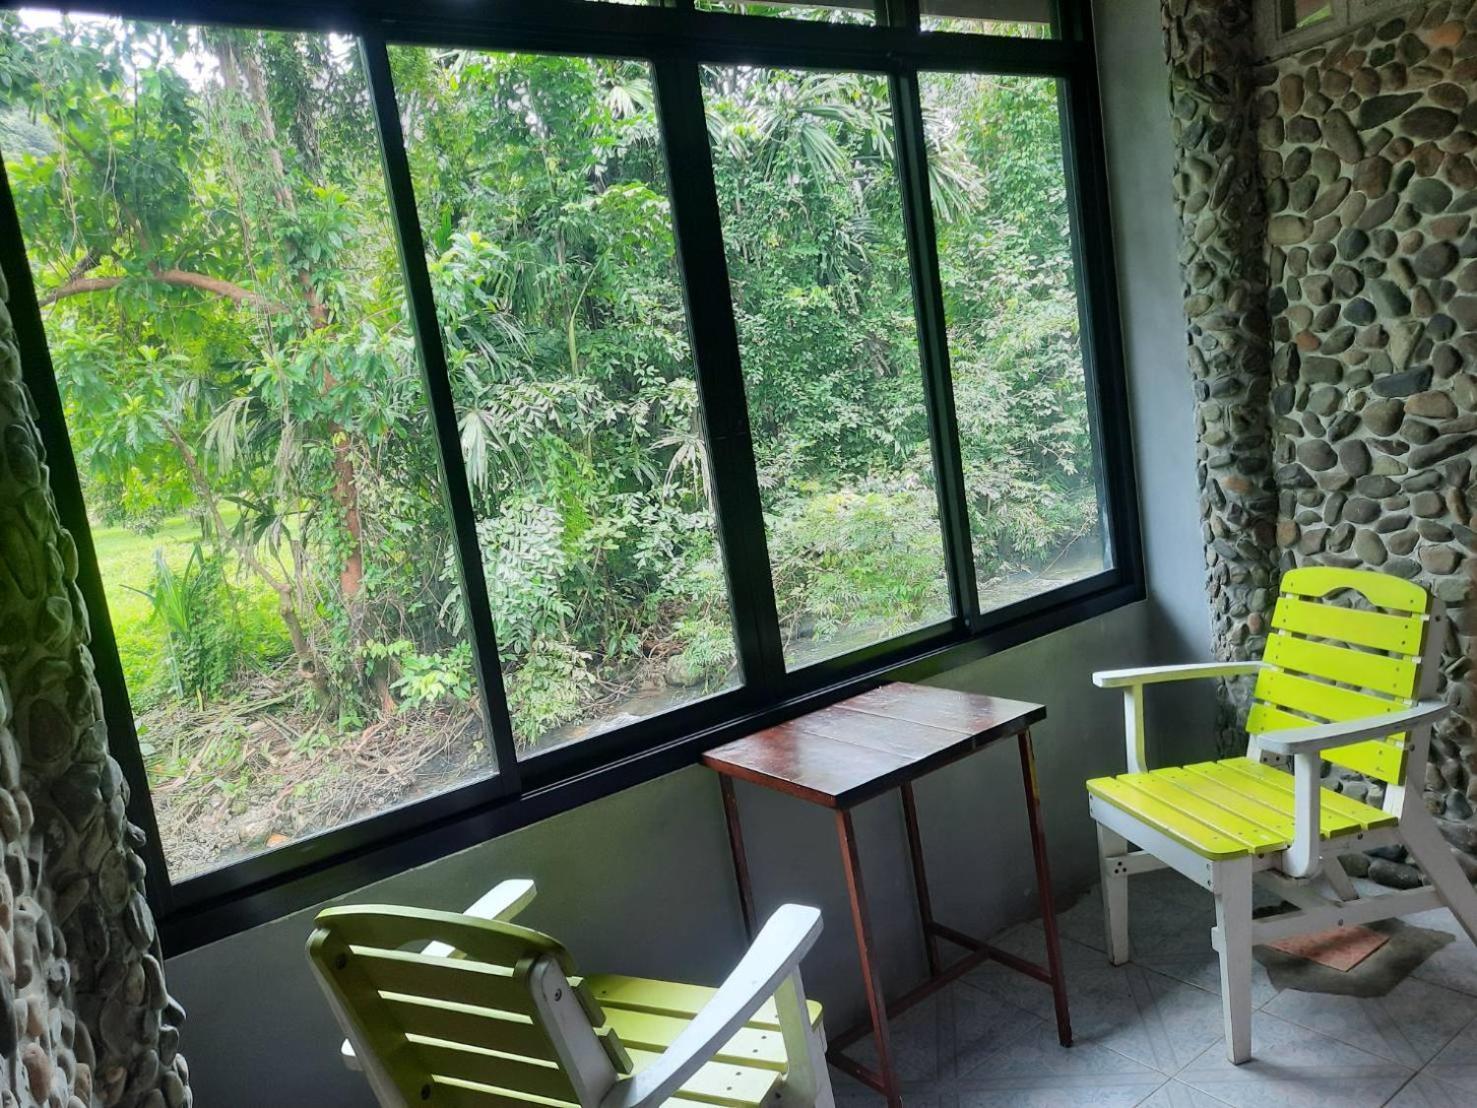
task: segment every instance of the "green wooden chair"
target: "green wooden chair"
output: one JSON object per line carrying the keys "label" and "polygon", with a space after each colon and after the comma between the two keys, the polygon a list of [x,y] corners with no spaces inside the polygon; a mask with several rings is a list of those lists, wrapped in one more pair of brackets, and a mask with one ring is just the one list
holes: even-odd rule
{"label": "green wooden chair", "polygon": [[813,908],[787,904],[774,913],[723,985],[717,989],[614,975],[577,977],[569,954],[554,938],[509,922],[534,896],[532,881],[504,881],[462,914],[378,905],[331,908],[320,913],[308,945],[309,959],[343,1030],[345,1061],[363,1070],[381,1106],[444,1105],[456,1108],[538,1108],[565,1105],[586,1108],[637,1108],[662,1104],[743,1108],[833,1105],[819,1005],[806,1000],[798,965],[821,931],[820,914]]}
{"label": "green wooden chair", "polygon": [[[1213,892],[1217,909],[1212,944],[1218,952],[1228,1055],[1237,1064],[1250,1058],[1252,945],[1344,925],[1361,924],[1446,905],[1477,942],[1477,896],[1439,832],[1422,798],[1431,728],[1449,709],[1436,697],[1439,659],[1448,626],[1441,603],[1414,583],[1372,572],[1307,566],[1284,574],[1263,661],[1097,672],[1096,685],[1124,690],[1128,773],[1087,782],[1091,812],[1098,825],[1107,946],[1114,965],[1128,960],[1128,876],[1168,866]],[[1151,770],[1145,760],[1143,701],[1146,687],[1174,680],[1256,675],[1245,757]],[[1337,856],[1398,843],[1406,847],[1430,883],[1422,888],[1360,897]],[[1322,759],[1385,782],[1384,804],[1378,808],[1320,787]],[[1266,918],[1252,916],[1254,880],[1294,908]],[[1290,761],[1292,772],[1268,763]]]}

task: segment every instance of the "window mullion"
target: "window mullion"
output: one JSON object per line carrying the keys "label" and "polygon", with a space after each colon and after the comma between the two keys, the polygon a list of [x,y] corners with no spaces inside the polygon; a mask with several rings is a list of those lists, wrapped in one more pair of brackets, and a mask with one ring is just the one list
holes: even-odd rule
{"label": "window mullion", "polygon": [[[972,631],[979,622],[979,604],[951,371],[934,217],[928,179],[927,152],[917,70],[909,64],[890,74],[890,87],[897,145],[897,168],[903,204],[913,292],[941,524],[955,610]],[[898,6],[912,9],[912,18],[917,18],[917,4],[910,2]]]}
{"label": "window mullion", "polygon": [[1134,581],[1143,580],[1143,563],[1130,410],[1123,359],[1106,171],[1100,126],[1101,115],[1090,5],[1084,0],[1060,0],[1062,14],[1085,48],[1078,65],[1057,84],[1074,269],[1078,282],[1079,323],[1093,457],[1097,459],[1094,475],[1112,567]]}
{"label": "window mullion", "polygon": [[496,757],[498,781],[506,792],[519,792],[519,768],[468,480],[462,457],[456,411],[416,207],[410,170],[385,41],[378,35],[364,35],[359,41],[366,70],[410,313],[435,431],[443,487],[453,529],[459,578],[461,582],[484,716]]}
{"label": "window mullion", "polygon": [[673,222],[691,333],[720,540],[722,544],[740,664],[747,688],[777,690],[785,680],[783,654],[752,440],[698,65],[694,62],[658,60],[653,69],[671,196]]}

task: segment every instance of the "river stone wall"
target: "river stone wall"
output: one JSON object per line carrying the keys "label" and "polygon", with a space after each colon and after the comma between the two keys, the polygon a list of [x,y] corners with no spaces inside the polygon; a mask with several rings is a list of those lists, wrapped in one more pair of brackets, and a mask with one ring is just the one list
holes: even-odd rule
{"label": "river stone wall", "polygon": [[[1277,540],[1281,568],[1317,564],[1377,569],[1424,584],[1450,605],[1454,626],[1445,650],[1445,693],[1457,710],[1436,732],[1425,798],[1472,873],[1477,875],[1477,750],[1472,742],[1477,711],[1468,672],[1477,608],[1471,605],[1477,493],[1472,471],[1477,444],[1477,29],[1477,2],[1421,4],[1261,69],[1256,99],[1264,190],[1272,340],[1270,424],[1279,501]],[[1375,862],[1375,876],[1394,884],[1416,883],[1420,876],[1398,855]],[[1379,799],[1379,785],[1342,774],[1344,790]]]}
{"label": "river stone wall", "polygon": [[[1275,538],[1278,503],[1273,477],[1269,422],[1270,364],[1267,273],[1264,246],[1265,213],[1258,164],[1254,38],[1249,0],[1164,0],[1163,13],[1175,155],[1174,195],[1180,222],[1184,305],[1196,416],[1197,468],[1214,652],[1219,661],[1261,657],[1276,580]],[[1218,716],[1218,744],[1225,753],[1242,751],[1249,684],[1241,680],[1223,686]]]}
{"label": "river stone wall", "polygon": [[75,584],[77,551],[58,519],[17,350],[5,277],[0,273],[0,851],[0,1108],[182,1107],[190,1104],[187,1067],[177,1048],[183,1012],[167,997],[157,936],[143,892],[144,867],[135,849],[141,834],[125,820],[126,786],[107,750],[98,689],[93,677],[85,609]]}

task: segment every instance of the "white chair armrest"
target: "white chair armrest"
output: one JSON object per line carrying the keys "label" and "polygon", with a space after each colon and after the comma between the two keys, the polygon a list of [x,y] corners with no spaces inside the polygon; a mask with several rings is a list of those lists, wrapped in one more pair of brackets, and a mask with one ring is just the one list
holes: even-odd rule
{"label": "white chair armrest", "polygon": [[1449,711],[1449,706],[1442,701],[1425,700],[1408,709],[1362,719],[1259,734],[1256,741],[1263,752],[1292,756],[1294,772],[1294,839],[1286,854],[1285,873],[1294,878],[1308,877],[1317,873],[1322,863],[1321,834],[1321,752],[1326,749],[1417,728],[1424,739],[1430,725]]}
{"label": "white chair armrest", "polygon": [[1242,676],[1256,673],[1263,668],[1262,662],[1200,663],[1094,672],[1093,683],[1102,688],[1119,688],[1123,690],[1126,755],[1126,764],[1130,772],[1144,772],[1148,770],[1144,721],[1143,690],[1146,685],[1197,679]]}
{"label": "white chair armrest", "polygon": [[791,904],[782,906],[772,915],[723,985],[656,1061],[627,1080],[620,1081],[604,1099],[600,1108],[643,1108],[669,1100],[719,1050],[778,989],[814,943],[822,928],[820,912],[814,908]]}
{"label": "white chair armrest", "polygon": [[[479,919],[509,921],[516,917],[536,896],[536,884],[530,879],[510,879],[501,882],[464,910],[463,914]],[[341,1059],[348,1068],[358,1070],[360,1066],[351,1042],[346,1037],[341,1045]],[[454,948],[442,942],[431,942],[420,953],[437,957],[446,957],[453,953]]]}
{"label": "white chair armrest", "polygon": [[1100,688],[1117,688],[1195,679],[1244,676],[1257,673],[1264,665],[1260,662],[1201,663],[1137,668],[1094,672],[1093,683]]}
{"label": "white chair armrest", "polygon": [[[501,882],[466,909],[462,914],[476,918],[493,921],[511,921],[535,898],[536,890],[534,882],[528,879],[510,879]],[[453,948],[444,943],[434,942],[424,947],[423,954],[439,957],[446,957],[453,953]]]}
{"label": "white chair armrest", "polygon": [[1348,721],[1312,725],[1308,727],[1260,733],[1256,741],[1263,752],[1293,756],[1304,753],[1311,753],[1368,739],[1378,738],[1434,723],[1451,710],[1446,703],[1436,700],[1424,700],[1411,707],[1390,713]]}

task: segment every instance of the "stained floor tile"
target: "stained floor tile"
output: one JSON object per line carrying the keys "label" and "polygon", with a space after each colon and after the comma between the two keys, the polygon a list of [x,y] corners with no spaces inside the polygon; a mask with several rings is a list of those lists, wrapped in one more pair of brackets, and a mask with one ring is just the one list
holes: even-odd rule
{"label": "stained floor tile", "polygon": [[1455,941],[1437,951],[1412,972],[1411,976],[1477,996],[1477,948],[1449,910],[1443,907],[1403,917],[1404,921],[1411,925],[1444,931],[1455,936]]}
{"label": "stained floor tile", "polygon": [[1261,1010],[1416,1069],[1435,1057],[1477,1014],[1477,998],[1410,977],[1382,998],[1361,998],[1285,989]]}

